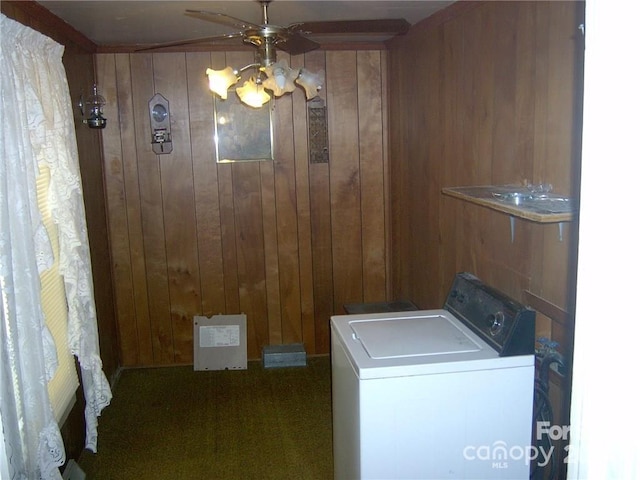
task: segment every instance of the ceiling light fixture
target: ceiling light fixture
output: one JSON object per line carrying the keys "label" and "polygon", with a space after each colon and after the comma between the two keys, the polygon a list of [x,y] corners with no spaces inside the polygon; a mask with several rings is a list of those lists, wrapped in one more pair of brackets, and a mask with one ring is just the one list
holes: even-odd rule
{"label": "ceiling light fixture", "polygon": [[271,96],[266,90],[270,91],[276,97],[293,92],[297,85],[304,89],[307,101],[317,96],[323,85],[324,71],[315,74],[304,68],[291,68],[286,60],[276,62],[271,59],[261,58],[259,62],[248,65],[239,69],[235,69],[229,66],[221,70],[206,69],[206,73],[209,79],[209,89],[223,99],[227,99],[228,89],[237,83],[241,78],[241,73],[251,68],[255,68],[257,73],[245,82],[243,86],[236,89],[236,93],[242,102],[255,108],[259,108],[270,100]]}
{"label": "ceiling light fixture", "polygon": [[235,69],[228,66],[222,70],[207,69],[206,73],[209,79],[209,88],[223,99],[227,99],[227,90],[241,79],[241,73],[251,68],[255,68],[256,72],[254,76],[244,83],[243,87],[237,88],[236,92],[242,102],[253,107],[259,108],[270,100],[272,96],[264,90],[269,90],[277,97],[293,92],[297,84],[305,90],[307,101],[317,96],[323,85],[324,70],[315,74],[303,68],[291,68],[286,60],[276,61],[276,50],[277,44],[282,34],[282,28],[269,24],[267,9],[269,1],[261,1],[263,12],[263,25],[248,29],[243,33],[243,42],[257,47],[256,61],[239,69]]}

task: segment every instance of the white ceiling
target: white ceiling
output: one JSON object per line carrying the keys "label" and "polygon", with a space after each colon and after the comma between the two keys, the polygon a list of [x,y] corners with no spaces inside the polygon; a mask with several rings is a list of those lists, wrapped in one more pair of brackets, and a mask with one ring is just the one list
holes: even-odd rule
{"label": "white ceiling", "polygon": [[[219,1],[163,1],[151,0],[135,1],[113,0],[109,1],[93,0],[38,0],[40,4],[65,21],[98,45],[143,45],[173,42],[236,32],[233,28],[185,15],[185,9],[204,10],[226,14],[256,24],[262,24],[262,11],[258,2],[251,0]],[[284,26],[304,21],[358,20],[402,18],[414,24],[454,2],[429,0],[413,1],[335,1],[313,0],[308,1],[286,0],[275,0],[269,5],[269,24]],[[326,35],[315,37],[310,34],[310,38],[320,43],[364,41],[379,41],[389,37]]]}

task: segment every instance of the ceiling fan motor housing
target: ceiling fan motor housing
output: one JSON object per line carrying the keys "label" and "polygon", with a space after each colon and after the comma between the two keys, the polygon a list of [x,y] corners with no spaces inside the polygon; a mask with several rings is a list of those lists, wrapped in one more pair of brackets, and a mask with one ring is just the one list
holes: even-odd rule
{"label": "ceiling fan motor housing", "polygon": [[244,42],[251,44],[257,47],[259,51],[260,62],[262,67],[266,67],[276,62],[276,46],[280,38],[284,38],[283,35],[284,29],[280,27],[268,25],[263,25],[261,29],[249,29],[245,31],[245,35]]}

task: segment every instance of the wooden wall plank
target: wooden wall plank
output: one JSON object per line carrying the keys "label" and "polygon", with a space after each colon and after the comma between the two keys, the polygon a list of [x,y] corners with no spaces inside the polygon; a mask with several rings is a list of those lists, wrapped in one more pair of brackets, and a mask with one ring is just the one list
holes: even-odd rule
{"label": "wooden wall plank", "polygon": [[547,112],[548,128],[547,132],[548,138],[545,162],[542,163],[541,182],[546,178],[552,179],[555,191],[569,195],[576,194],[578,185],[575,179],[578,173],[575,168],[563,168],[558,159],[572,158],[576,155],[573,151],[574,144],[566,142],[566,138],[572,138],[575,134],[575,122],[567,122],[566,111],[573,111],[573,105],[575,101],[573,83],[566,80],[572,78],[577,68],[577,56],[575,52],[578,46],[582,52],[583,40],[576,19],[576,5],[571,2],[561,2],[554,9],[555,14],[551,16],[548,31],[549,61],[554,67],[547,70],[548,94]]}
{"label": "wooden wall plank", "polygon": [[[535,56],[536,36],[534,4],[525,2],[515,4],[515,10],[512,14],[514,21],[515,71],[514,75],[515,83],[515,96],[512,140],[518,167],[518,174],[512,173],[512,183],[521,183],[525,184],[535,182],[533,175],[534,166],[533,159],[533,151],[536,137],[535,132],[535,96],[531,94],[535,87]],[[518,222],[515,241],[520,242],[516,248],[505,248],[504,263],[512,273],[504,282],[514,287],[510,293],[516,297],[521,299],[522,292],[530,282],[532,267],[532,248],[538,248],[534,236],[532,226],[529,222]]]}
{"label": "wooden wall plank", "polygon": [[269,343],[269,335],[267,319],[264,237],[262,214],[262,207],[260,166],[258,162],[233,163],[234,198],[237,253],[237,265],[239,284],[240,310],[247,315],[247,342],[248,354],[250,358],[259,358],[263,347]]}
{"label": "wooden wall plank", "polygon": [[[236,260],[237,256],[233,194],[232,164],[217,164],[218,178],[218,190],[220,214],[220,227],[222,247],[222,258],[224,279],[225,313],[235,314],[240,313],[239,290],[237,266]],[[243,65],[247,57],[228,57],[223,53],[217,52],[211,54],[211,69],[222,70],[228,63],[236,62]]]}
{"label": "wooden wall plank", "polygon": [[382,110],[382,132],[383,154],[382,160],[383,164],[383,191],[385,199],[384,206],[385,230],[384,236],[385,250],[385,298],[388,300],[393,300],[391,282],[389,281],[391,272],[392,258],[388,248],[391,244],[392,233],[391,226],[390,192],[388,152],[389,146],[389,137],[388,133],[389,127],[389,106],[387,93],[389,86],[387,73],[389,68],[388,58],[386,50],[381,52],[381,86],[382,100],[381,104]]}
{"label": "wooden wall plank", "polygon": [[135,121],[131,93],[131,73],[129,56],[125,54],[115,54],[117,80],[119,87],[117,91],[118,113],[122,143],[123,173],[124,177],[127,219],[129,235],[129,242],[128,246],[132,272],[132,281],[131,290],[134,296],[135,307],[136,311],[135,324],[137,332],[138,350],[138,363],[145,365],[153,365],[153,349],[151,325],[147,293],[146,267],[143,234],[141,220],[141,209],[138,172],[138,165],[136,159]]}
{"label": "wooden wall plank", "polygon": [[159,158],[153,153],[150,142],[151,137],[148,103],[155,93],[153,74],[153,54],[136,54],[130,56],[131,72],[131,94],[133,102],[136,142],[136,156],[140,194],[142,226],[146,267],[147,292],[153,344],[154,364],[169,364],[174,362],[173,333],[171,322],[171,311],[167,272],[167,261],[165,247],[165,239],[164,216]]}
{"label": "wooden wall plank", "polygon": [[[548,122],[547,118],[548,85],[547,76],[549,65],[549,34],[550,16],[549,5],[545,2],[539,2],[536,6],[534,15],[536,34],[535,57],[534,55],[535,71],[534,88],[537,93],[535,97],[533,126],[536,137],[533,152],[533,171],[532,178],[534,182],[544,177],[547,151],[548,134],[547,130]],[[539,255],[531,267],[532,281],[531,288],[537,292],[541,292],[540,288],[544,278],[544,255]],[[540,246],[544,244],[544,231],[540,229],[535,229],[533,240],[535,244]]]}
{"label": "wooden wall plank", "polygon": [[[558,12],[550,18],[548,32],[549,62],[557,67],[548,70],[547,77],[549,95],[546,112],[548,119],[548,140],[546,144],[546,154],[539,168],[541,181],[553,184],[554,191],[575,197],[579,196],[579,172],[580,140],[570,143],[565,142],[566,137],[580,139],[579,127],[576,121],[569,121],[565,112],[569,109],[575,113],[579,111],[574,105],[577,99],[582,99],[581,91],[575,92],[567,78],[576,78],[575,72],[583,71],[579,64],[584,47],[584,39],[577,26],[583,22],[582,6],[564,2],[556,7]],[[566,270],[563,275],[553,273],[553,264],[563,257],[563,253],[567,248],[572,254],[569,259],[571,265],[576,265],[578,240],[577,231],[572,225],[565,225],[561,241],[559,229],[546,229],[542,245],[545,251],[545,261],[541,268],[542,273],[539,290],[542,296],[559,305],[573,305],[575,293],[576,273],[574,268]],[[563,162],[558,160],[572,158],[571,168],[562,168]]]}
{"label": "wooden wall plank", "polygon": [[[493,44],[492,49],[495,53],[492,72],[494,85],[493,95],[492,158],[482,159],[491,165],[491,184],[522,184],[524,172],[526,168],[516,149],[515,122],[517,61],[516,56],[517,4],[510,3],[502,5],[490,5],[487,14],[491,16],[493,23],[497,27],[492,36]],[[489,261],[486,261],[481,271],[485,281],[494,284],[501,284],[500,277],[511,264],[512,259],[506,258],[511,254],[519,255],[512,247],[508,220],[504,216],[488,215],[485,220],[493,233],[488,236],[489,240],[483,247]],[[523,240],[518,226],[518,241]]]}
{"label": "wooden wall plank", "polygon": [[[464,91],[464,76],[459,73],[466,70],[464,46],[466,21],[444,23],[442,27],[442,42],[445,47],[441,55],[441,72],[440,81],[442,85],[440,90],[441,114],[443,129],[440,140],[443,158],[450,159],[441,170],[441,181],[445,184],[465,184],[471,180],[473,171],[467,168],[468,161],[464,156],[464,140],[466,131],[464,105],[464,96],[459,93]],[[463,265],[467,264],[469,255],[474,255],[474,249],[464,249],[464,231],[467,226],[468,215],[464,205],[459,202],[454,207],[455,214],[443,216],[440,224],[450,233],[444,245],[449,250],[451,257],[446,257],[448,262],[442,262],[441,272],[442,278],[440,286],[439,297],[444,296],[450,287],[451,280],[457,271],[464,269]]]}
{"label": "wooden wall plank", "polygon": [[[225,165],[231,168],[225,172],[229,185],[224,186],[226,195],[231,194],[231,198],[225,199],[232,207],[233,216],[224,218],[224,228],[233,226],[233,245],[227,244],[234,254],[225,265],[225,272],[236,276],[236,285],[237,311],[247,314],[247,341],[249,358],[260,358],[262,347],[269,343],[268,316],[266,297],[265,246],[264,239],[260,163],[250,162]],[[226,56],[226,65],[232,65],[237,68],[252,63],[254,59],[251,52],[228,52]],[[256,73],[249,69],[237,86],[241,86],[246,79]]]}
{"label": "wooden wall plank", "polygon": [[298,228],[294,141],[293,134],[293,95],[303,95],[303,91],[299,88],[291,95],[284,96],[277,100],[276,114],[274,118],[275,129],[278,133],[275,143],[276,160],[274,164],[277,225],[279,278],[280,282],[279,289],[281,301],[282,329],[282,340],[285,344],[303,341],[302,334],[300,294],[300,273]]}
{"label": "wooden wall plank", "polygon": [[[122,151],[122,142],[119,126],[115,124],[103,132],[102,143],[104,162],[104,171],[105,193],[108,199],[107,208],[113,278],[115,307],[117,319],[117,327],[120,337],[119,348],[120,362],[124,365],[140,364],[137,329],[136,328],[136,306],[134,296],[131,254],[129,247],[129,237]],[[114,55],[101,55],[96,58],[96,72],[97,82],[103,86],[103,95],[107,102],[104,109],[106,119],[119,119],[118,100],[118,88]]]}
{"label": "wooden wall plank", "polygon": [[[334,308],[334,278],[333,265],[330,184],[329,167],[336,159],[330,151],[329,163],[317,163],[309,165],[309,190],[310,194],[312,249],[314,304],[316,350],[322,352],[329,351],[330,341],[329,321]],[[317,72],[326,70],[326,52],[316,51],[305,55],[305,65],[309,70]],[[325,76],[325,88],[320,92],[320,96],[327,102],[327,91],[329,87]],[[333,139],[329,138],[329,144],[331,144]]]}
{"label": "wooden wall plank", "polygon": [[492,181],[497,184],[514,183],[522,183],[521,177],[524,166],[523,160],[517,155],[514,131],[516,96],[516,78],[518,65],[516,55],[517,7],[516,3],[492,4],[490,14],[498,27],[492,34],[493,41],[494,63],[493,77],[494,87],[493,107],[494,113],[492,131],[493,136],[492,167]]}
{"label": "wooden wall plank", "polygon": [[536,182],[533,173],[533,159],[535,144],[535,96],[530,93],[535,90],[536,80],[536,44],[537,36],[535,3],[518,3],[516,23],[517,27],[516,34],[516,76],[515,87],[516,91],[515,118],[516,150],[518,157],[522,159],[522,170],[523,182]]}
{"label": "wooden wall plank", "polygon": [[191,363],[193,359],[193,325],[192,320],[193,312],[199,312],[201,307],[200,292],[200,281],[197,248],[197,231],[195,213],[193,169],[191,154],[191,145],[187,91],[184,87],[187,83],[185,54],[180,53],[164,54],[160,57],[154,54],[153,70],[155,91],[169,100],[173,148],[172,153],[159,155],[164,223],[164,234],[167,263],[167,274],[171,307],[171,323],[173,334],[174,363]]}
{"label": "wooden wall plank", "polygon": [[201,315],[210,316],[225,311],[224,278],[217,164],[215,157],[213,109],[213,100],[211,92],[207,89],[206,69],[211,66],[211,55],[207,52],[187,54],[187,81],[189,122],[193,168],[195,209],[197,229],[197,244],[199,271],[201,283]]}
{"label": "wooden wall plank", "polygon": [[[409,223],[411,202],[406,201],[406,197],[411,190],[407,187],[409,179],[408,160],[409,156],[405,149],[407,144],[406,137],[410,134],[413,117],[412,104],[389,102],[389,140],[394,139],[396,151],[393,156],[394,161],[389,163],[389,208],[394,214],[390,216],[390,224],[391,235],[389,247],[392,268],[390,273],[391,295],[393,299],[400,295],[409,295],[411,286],[409,276],[405,271],[404,266],[408,264],[410,238],[404,235],[398,235],[397,232],[407,232]],[[388,59],[389,85],[396,85],[398,95],[405,96],[412,86],[411,78],[402,66],[408,61],[408,50],[399,48]],[[424,75],[429,71],[424,69],[424,56],[418,56],[414,65],[414,71],[416,76]]]}
{"label": "wooden wall plank", "polygon": [[[261,162],[259,166],[260,170],[262,203],[262,218],[264,233],[265,271],[265,282],[267,309],[266,321],[268,326],[269,344],[278,345],[283,343],[282,318],[281,311],[282,305],[280,287],[280,269],[278,251],[278,237],[276,203],[276,192],[274,166],[274,162]],[[274,120],[278,115],[273,111]],[[277,154],[275,161],[279,161]]]}
{"label": "wooden wall plank", "polygon": [[[310,185],[307,112],[306,100],[305,96],[301,92],[293,95],[292,131],[294,146],[295,177],[296,187],[295,191],[298,223],[299,272],[300,294],[300,308],[302,339],[308,354],[316,354],[316,346],[314,308],[314,298],[312,245],[310,201]],[[291,68],[304,68],[304,55],[291,56]]]}
{"label": "wooden wall plank", "polygon": [[[463,31],[464,71],[461,87],[461,112],[463,125],[462,140],[462,155],[465,165],[459,173],[458,181],[460,185],[469,185],[479,178],[486,177],[486,184],[490,184],[490,171],[485,173],[487,163],[479,160],[488,156],[483,151],[491,137],[490,133],[490,108],[492,96],[489,89],[494,85],[489,81],[483,81],[486,77],[485,70],[491,71],[493,66],[479,63],[490,32],[484,24],[485,18],[481,14],[464,19]],[[476,209],[463,204],[460,220],[456,226],[459,232],[457,236],[457,254],[459,258],[459,269],[477,272],[483,243],[479,241],[475,242],[472,248],[461,248],[469,235],[478,230],[478,217]],[[474,128],[466,127],[474,124]],[[491,143],[488,148],[490,152]]]}
{"label": "wooden wall plank", "polygon": [[[495,122],[495,91],[497,87],[492,74],[497,69],[495,56],[485,54],[493,49],[496,18],[490,10],[480,9],[476,14],[463,18],[464,46],[465,95],[466,99],[463,106],[464,125],[463,148],[465,159],[464,170],[459,174],[464,185],[492,184],[494,139],[493,129]],[[498,235],[494,229],[506,226],[498,218],[496,226],[492,222],[492,217],[485,211],[469,205],[457,205],[464,210],[464,221],[456,226],[461,229],[454,232],[458,246],[457,252],[462,261],[457,266],[456,270],[466,270],[471,271],[482,277],[487,274],[487,259],[492,257],[492,239]],[[455,271],[448,271],[442,281],[450,280]],[[502,230],[500,235],[508,239],[508,221],[506,225],[507,230]],[[438,295],[443,299],[446,289]],[[476,238],[469,244],[469,238]]]}
{"label": "wooden wall plank", "polygon": [[331,139],[330,152],[331,212],[332,246],[334,281],[334,310],[339,310],[345,303],[362,302],[362,223],[360,199],[361,189],[360,180],[358,142],[357,79],[356,52],[326,52],[328,129]]}
{"label": "wooden wall plank", "polygon": [[234,186],[232,174],[232,164],[219,164],[218,168],[220,212],[222,248],[222,255],[225,289],[225,311],[228,313],[242,313],[240,309],[238,269],[237,266],[237,254],[235,216],[234,193]]}
{"label": "wooden wall plank", "polygon": [[385,194],[384,175],[383,111],[382,102],[383,97],[381,67],[381,53],[375,51],[357,52],[358,104],[358,127],[361,185],[363,272],[363,300],[368,303],[386,299],[386,257],[385,238],[379,232],[386,232],[385,205],[387,201]]}
{"label": "wooden wall plank", "polygon": [[[420,300],[417,304],[423,308],[438,308],[442,306],[439,293],[445,287],[441,280],[442,272],[442,249],[449,244],[443,231],[433,227],[440,221],[440,208],[442,197],[439,193],[439,189],[442,184],[440,178],[446,166],[443,162],[443,143],[439,139],[439,130],[442,119],[442,109],[425,109],[421,102],[412,102],[411,108],[417,113],[419,122],[414,127],[409,136],[404,138],[407,157],[406,164],[407,187],[413,208],[408,230],[413,232],[409,239],[409,262],[412,257],[425,266],[433,274],[426,283],[423,275],[411,268],[408,271],[412,292],[411,296],[400,293],[398,297]],[[436,28],[428,34],[428,53],[420,59],[421,72],[418,78],[414,79],[416,91],[425,91],[424,99],[431,104],[438,105],[444,100],[445,85],[440,76],[443,53],[438,50],[443,34],[442,28]],[[411,142],[416,137],[419,158],[415,156]],[[390,163],[392,160],[395,140],[390,138]],[[427,85],[420,85],[425,80],[429,81]],[[395,208],[404,209],[401,204]],[[424,160],[416,162],[416,157]],[[392,209],[392,215],[398,210]]]}

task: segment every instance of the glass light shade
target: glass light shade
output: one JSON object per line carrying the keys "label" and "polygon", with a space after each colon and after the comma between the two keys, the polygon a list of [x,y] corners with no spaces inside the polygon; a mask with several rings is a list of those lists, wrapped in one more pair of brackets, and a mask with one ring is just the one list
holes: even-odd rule
{"label": "glass light shade", "polygon": [[96,128],[101,129],[105,127],[107,121],[103,114],[103,108],[107,101],[98,92],[97,87],[94,83],[93,92],[85,101],[81,96],[79,105],[81,114],[83,117],[83,123],[85,123],[91,128]]}
{"label": "glass light shade", "polygon": [[286,93],[294,91],[296,87],[294,83],[299,74],[300,70],[290,68],[286,60],[281,60],[281,61],[274,63],[269,66],[264,68],[264,71],[267,76],[266,80],[263,81],[264,88],[272,91],[276,96],[280,96]]}
{"label": "glass light shade", "polygon": [[223,99],[227,99],[227,94],[228,88],[236,83],[239,79],[236,71],[231,67],[229,66],[224,69],[216,71],[217,70],[207,69],[206,73],[209,78],[209,86],[210,90],[218,95]]}
{"label": "glass light shade", "polygon": [[259,108],[270,100],[270,95],[264,90],[264,86],[262,84],[258,84],[253,77],[243,84],[243,86],[236,89],[236,93],[242,102],[254,108]]}
{"label": "glass light shade", "polygon": [[302,87],[305,91],[307,101],[318,96],[318,92],[322,89],[323,83],[324,71],[322,70],[315,74],[304,68],[302,68],[298,77],[295,82]]}

